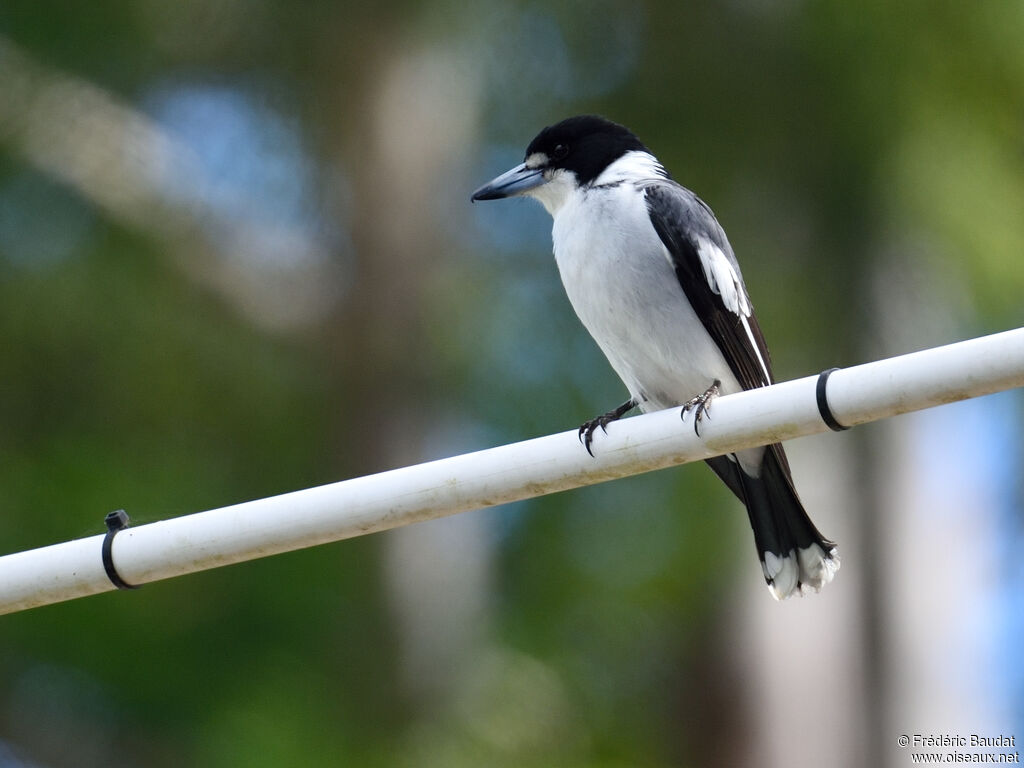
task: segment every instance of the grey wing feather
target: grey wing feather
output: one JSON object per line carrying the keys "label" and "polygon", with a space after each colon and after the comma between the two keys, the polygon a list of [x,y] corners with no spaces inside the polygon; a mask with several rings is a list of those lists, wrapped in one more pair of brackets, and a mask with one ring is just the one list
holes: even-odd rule
{"label": "grey wing feather", "polygon": [[[771,364],[766,342],[749,302],[738,263],[726,236],[710,208],[691,191],[671,181],[653,180],[643,185],[649,214],[654,228],[668,251],[681,287],[712,338],[722,351],[734,374],[744,390],[772,384]],[[710,243],[727,259],[735,275],[736,301],[728,302],[722,289],[709,280],[701,254],[704,243]]]}

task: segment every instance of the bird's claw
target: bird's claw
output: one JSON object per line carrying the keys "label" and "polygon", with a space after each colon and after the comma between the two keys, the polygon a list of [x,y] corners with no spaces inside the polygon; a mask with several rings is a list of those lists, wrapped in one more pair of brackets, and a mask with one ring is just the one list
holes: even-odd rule
{"label": "bird's claw", "polygon": [[591,446],[594,433],[599,426],[607,435],[607,425],[616,418],[613,413],[607,413],[586,422],[578,428],[578,438],[592,457],[594,456]]}
{"label": "bird's claw", "polygon": [[680,415],[681,420],[685,420],[686,414],[693,410],[694,416],[694,427],[695,433],[699,438],[699,424],[705,416],[710,420],[710,411],[712,402],[714,398],[720,395],[720,380],[715,379],[711,386],[702,393],[683,403]]}
{"label": "bird's claw", "polygon": [[607,425],[619,419],[638,404],[636,399],[632,398],[616,408],[581,425],[577,435],[589,454],[594,457],[591,447],[594,433],[599,426],[607,435]]}

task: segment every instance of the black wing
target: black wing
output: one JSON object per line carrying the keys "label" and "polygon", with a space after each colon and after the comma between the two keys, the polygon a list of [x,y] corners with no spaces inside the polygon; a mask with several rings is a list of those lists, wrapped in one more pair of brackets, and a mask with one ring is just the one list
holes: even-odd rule
{"label": "black wing", "polygon": [[[746,293],[739,267],[725,234],[711,210],[692,192],[671,181],[659,181],[645,185],[644,190],[649,214],[654,228],[670,254],[677,277],[685,294],[710,335],[721,350],[733,373],[745,390],[772,384],[771,363],[766,343]],[[736,300],[730,308],[723,299],[722,290],[707,276],[700,249],[710,246],[718,251],[731,267],[736,279]]]}

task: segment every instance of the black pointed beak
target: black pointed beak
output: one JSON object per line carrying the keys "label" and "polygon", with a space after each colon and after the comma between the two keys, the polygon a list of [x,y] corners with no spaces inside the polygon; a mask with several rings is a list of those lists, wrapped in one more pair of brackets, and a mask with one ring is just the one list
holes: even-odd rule
{"label": "black pointed beak", "polygon": [[497,177],[477,189],[471,196],[471,201],[500,199],[521,194],[546,183],[542,168],[528,168],[524,162]]}

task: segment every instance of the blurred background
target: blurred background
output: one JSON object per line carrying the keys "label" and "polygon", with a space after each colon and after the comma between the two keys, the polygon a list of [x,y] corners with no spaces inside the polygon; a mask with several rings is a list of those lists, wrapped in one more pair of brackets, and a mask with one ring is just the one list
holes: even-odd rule
{"label": "blurred background", "polygon": [[[539,128],[576,112],[599,112],[631,127],[674,174],[712,205],[733,241],[782,380],[1020,326],[1024,317],[1024,4],[810,0],[729,0],[719,3],[605,0],[355,3],[270,0],[96,0],[87,4],[2,0],[0,33],[0,553],[101,533],[105,513],[124,507],[138,524],[568,429],[622,401],[624,391],[565,300],[551,254],[548,214],[530,200],[469,205],[471,190],[517,162]],[[909,765],[900,734],[1024,735],[1021,392],[1011,392],[789,444],[796,481],[816,523],[841,546],[843,569],[823,594],[776,604],[765,589],[743,509],[703,466],[684,467],[449,519],[0,618],[0,766],[376,766],[380,768]]]}

